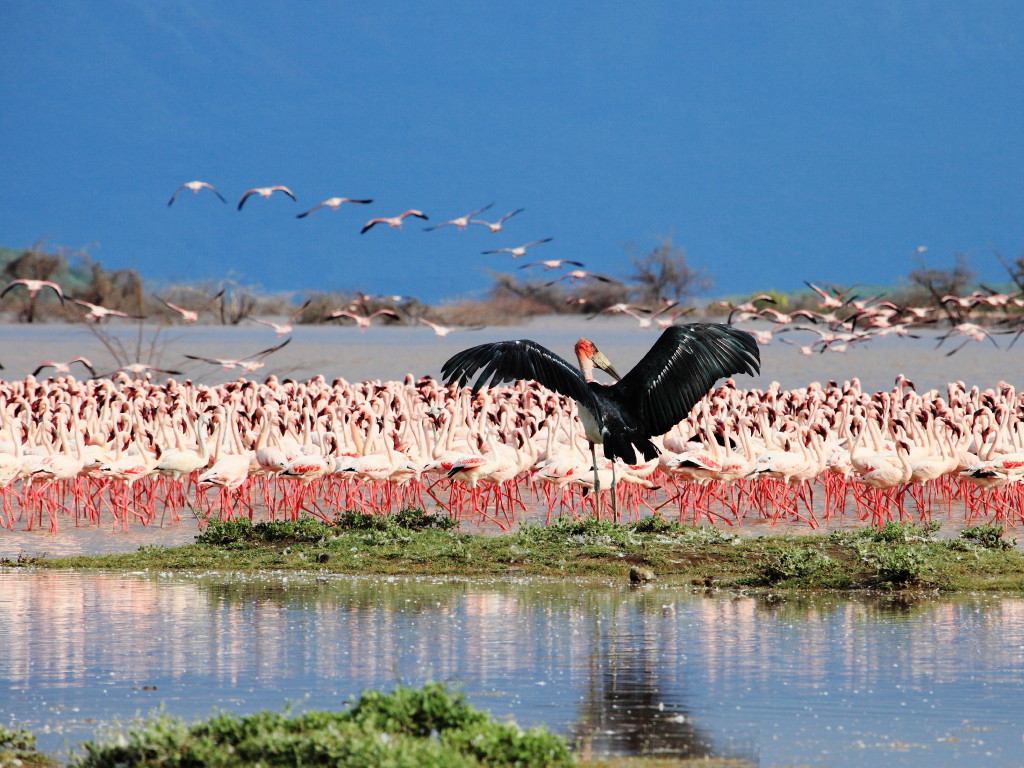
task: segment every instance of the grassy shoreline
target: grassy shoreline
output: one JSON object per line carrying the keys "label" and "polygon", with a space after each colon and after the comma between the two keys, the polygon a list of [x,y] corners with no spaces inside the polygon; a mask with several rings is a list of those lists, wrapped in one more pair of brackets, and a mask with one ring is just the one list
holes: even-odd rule
{"label": "grassy shoreline", "polygon": [[407,509],[396,515],[382,517],[343,512],[332,526],[309,518],[293,523],[210,522],[194,544],[172,547],[141,547],[137,552],[96,556],[26,557],[0,560],[0,567],[28,568],[181,571],[298,571],[316,574],[415,575],[474,577],[587,577],[644,581],[653,576],[659,583],[702,588],[745,589],[1002,591],[1019,593],[1024,589],[1024,555],[1002,536],[1003,529],[986,525],[963,530],[957,538],[938,538],[938,524],[887,523],[883,528],[807,535],[775,535],[744,539],[712,527],[688,527],[654,517],[626,525],[589,520],[526,527],[513,533],[487,537],[455,530],[449,520]]}

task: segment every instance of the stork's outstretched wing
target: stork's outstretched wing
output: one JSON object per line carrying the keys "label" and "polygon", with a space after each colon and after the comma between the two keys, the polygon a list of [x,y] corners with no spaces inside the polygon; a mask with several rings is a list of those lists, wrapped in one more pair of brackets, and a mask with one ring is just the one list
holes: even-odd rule
{"label": "stork's outstretched wing", "polygon": [[444,363],[441,370],[445,385],[455,382],[463,387],[477,371],[482,371],[473,385],[474,394],[489,383],[493,385],[516,380],[533,380],[558,393],[574,399],[595,414],[599,413],[595,397],[577,369],[561,357],[532,340],[523,339],[489,343],[470,348],[457,353]]}
{"label": "stork's outstretched wing", "polygon": [[744,373],[755,375],[760,371],[759,347],[751,334],[727,325],[711,323],[695,323],[668,327],[636,366],[614,386],[617,399],[628,404],[640,415],[652,435],[661,435],[688,416],[693,407],[721,378]]}

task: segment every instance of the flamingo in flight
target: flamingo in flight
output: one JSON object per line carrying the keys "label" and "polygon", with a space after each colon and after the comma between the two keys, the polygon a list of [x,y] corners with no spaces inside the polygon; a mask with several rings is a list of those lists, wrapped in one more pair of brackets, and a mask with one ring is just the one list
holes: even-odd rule
{"label": "flamingo in flight", "polygon": [[163,299],[157,296],[158,301],[159,301],[172,310],[179,313],[183,322],[188,323],[194,323],[198,321],[199,312],[203,311],[221,297],[225,292],[225,288],[221,290],[198,308],[194,310],[186,309]]}
{"label": "flamingo in flight", "polygon": [[[486,384],[529,379],[576,401],[579,416],[589,443],[593,463],[595,492],[600,492],[595,444],[602,443],[605,456],[612,461],[614,489],[614,461],[617,457],[629,464],[637,464],[637,449],[648,462],[658,456],[658,449],[649,438],[662,435],[683,420],[720,378],[743,373],[754,375],[761,371],[758,347],[751,334],[724,324],[698,323],[672,326],[666,329],[639,363],[621,379],[606,357],[586,338],[578,340],[575,346],[579,371],[553,352],[529,339],[486,343],[457,353],[446,361],[441,368],[444,384],[464,386],[475,373],[482,371],[471,388],[475,394]],[[617,380],[612,386],[593,382],[595,365]]]}
{"label": "flamingo in flight", "polygon": [[519,269],[523,269],[535,266],[543,266],[546,271],[563,267],[565,265],[569,265],[583,268],[584,264],[576,261],[561,259],[556,259],[554,260],[548,260],[532,262],[526,264],[520,265]]}
{"label": "flamingo in flight", "polygon": [[393,217],[378,217],[370,219],[361,229],[360,234],[364,233],[379,223],[384,223],[388,224],[389,228],[398,229],[402,229],[402,221],[405,217],[412,216],[420,218],[428,221],[428,217],[420,211],[415,209],[409,209],[398,215]]}
{"label": "flamingo in flight", "polygon": [[423,229],[426,231],[433,231],[448,225],[454,225],[460,230],[464,230],[472,217],[489,209],[494,205],[492,203],[463,216],[457,217]]}
{"label": "flamingo in flight", "polygon": [[98,322],[108,317],[119,317],[135,319],[144,319],[143,316],[129,314],[119,310],[112,309],[91,303],[83,300],[72,298],[71,301],[85,308],[87,311],[83,318],[89,321]]}
{"label": "flamingo in flight", "polygon": [[255,194],[267,199],[275,192],[279,191],[290,197],[293,201],[297,201],[295,196],[290,189],[285,186],[279,185],[269,186],[271,187],[252,188],[244,192],[236,208],[240,211],[248,198]]}
{"label": "flamingo in flight", "polygon": [[255,318],[250,318],[255,322],[273,328],[276,332],[278,336],[285,336],[293,330],[293,324],[297,317],[301,315],[310,304],[313,299],[308,299],[295,311],[289,317],[288,322],[281,324]]}
{"label": "flamingo in flight", "polygon": [[821,288],[807,281],[803,281],[807,286],[819,296],[822,300],[819,307],[829,309],[838,309],[843,307],[853,299],[847,298],[857,285],[852,286],[844,292],[836,291],[836,296],[832,296]]}
{"label": "flamingo in flight", "polygon": [[95,378],[97,374],[91,362],[83,356],[78,356],[66,362],[48,361],[41,362],[32,373],[33,376],[37,376],[43,370],[47,368],[54,368],[57,375],[66,375],[70,373],[70,366],[76,362],[87,368],[91,377]]}
{"label": "flamingo in flight", "polygon": [[346,309],[333,311],[327,315],[325,319],[337,319],[341,317],[346,317],[356,321],[357,327],[363,330],[370,327],[372,318],[381,315],[387,315],[397,319],[400,317],[392,310],[386,309],[380,309],[366,316],[359,315]]}
{"label": "flamingo in flight", "polygon": [[513,259],[525,256],[527,249],[534,246],[549,242],[554,238],[549,237],[539,240],[530,242],[523,245],[512,248],[506,248],[484,251],[482,255],[509,253]]}
{"label": "flamingo in flight", "polygon": [[436,336],[442,338],[453,332],[460,331],[471,331],[483,329],[486,326],[480,325],[468,327],[446,326],[432,322],[423,318],[418,318],[419,322],[431,328],[434,332]]}
{"label": "flamingo in flight", "polygon": [[571,283],[581,280],[591,279],[606,283],[619,282],[612,278],[594,273],[589,272],[579,269],[570,271],[551,281],[545,283],[545,286],[550,286],[562,280],[567,280]]}
{"label": "flamingo in flight", "polygon": [[180,193],[185,189],[191,190],[194,194],[198,194],[199,190],[203,188],[211,190],[225,205],[228,201],[209,183],[201,181],[190,181],[184,183],[178,187],[168,202],[168,206],[171,206],[175,201]]}
{"label": "flamingo in flight", "polygon": [[322,202],[310,209],[302,213],[297,214],[296,218],[303,218],[321,208],[328,207],[334,210],[338,210],[343,203],[362,204],[369,204],[374,201],[371,199],[355,199],[344,197],[332,197]]}
{"label": "flamingo in flight", "polygon": [[[180,375],[181,371],[160,368],[147,364],[139,362],[123,365],[118,367],[115,372],[121,371],[136,376],[146,373],[148,371],[168,375]],[[102,378],[109,378],[108,375]]]}
{"label": "flamingo in flight", "polygon": [[18,286],[23,286],[28,290],[30,299],[34,300],[38,294],[43,288],[54,290],[63,305],[65,297],[61,286],[54,282],[43,280],[39,280],[24,278],[20,278],[11,281],[0,293],[1,298]]}
{"label": "flamingo in flight", "polygon": [[495,222],[489,222],[482,220],[475,220],[471,219],[468,223],[481,225],[487,227],[492,234],[502,230],[504,222],[510,218],[524,211],[526,208],[519,208],[505,214]]}
{"label": "flamingo in flight", "polygon": [[186,354],[184,356],[189,359],[196,360],[222,366],[224,370],[229,370],[239,367],[244,374],[265,366],[263,359],[290,343],[290,338],[275,346],[243,358],[237,359],[208,358]]}

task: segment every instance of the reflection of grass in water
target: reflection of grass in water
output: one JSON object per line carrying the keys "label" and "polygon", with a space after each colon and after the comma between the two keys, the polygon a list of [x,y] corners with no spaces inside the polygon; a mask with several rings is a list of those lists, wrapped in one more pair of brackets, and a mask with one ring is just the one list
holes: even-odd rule
{"label": "reflection of grass in water", "polygon": [[653,569],[662,582],[710,587],[763,587],[801,589],[937,588],[947,590],[1019,590],[1024,583],[1024,555],[992,532],[969,529],[954,539],[936,539],[935,528],[892,523],[882,528],[818,535],[740,538],[713,527],[690,527],[659,520],[622,525],[596,520],[566,521],[546,526],[524,526],[518,531],[495,536],[461,533],[447,520],[414,509],[390,516],[339,515],[335,526],[307,518],[294,523],[211,522],[195,544],[178,547],[144,547],[135,553],[0,561],[4,565],[37,565],[47,567],[230,571],[296,570],[320,573],[492,576],[541,575],[561,578],[578,576],[625,579],[632,565]]}

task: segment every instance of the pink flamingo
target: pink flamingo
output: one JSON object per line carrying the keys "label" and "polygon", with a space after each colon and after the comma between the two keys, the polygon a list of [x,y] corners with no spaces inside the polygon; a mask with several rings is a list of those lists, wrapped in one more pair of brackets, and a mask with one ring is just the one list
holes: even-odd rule
{"label": "pink flamingo", "polygon": [[369,204],[374,201],[371,199],[355,199],[344,197],[332,197],[318,204],[312,208],[302,213],[296,215],[296,218],[304,218],[321,208],[328,207],[335,211],[338,210],[343,203],[360,204]]}
{"label": "pink flamingo", "polygon": [[389,228],[402,230],[402,220],[410,215],[427,221],[428,217],[419,210],[413,209],[409,209],[398,215],[393,217],[378,217],[370,219],[363,227],[360,231],[361,235],[378,224],[388,224]]}
{"label": "pink flamingo", "polygon": [[199,190],[205,188],[211,190],[223,203],[227,203],[226,199],[209,183],[201,181],[190,181],[182,184],[177,188],[168,202],[168,207],[173,204],[182,190],[187,189],[191,190],[193,194],[198,194]]}
{"label": "pink flamingo", "polygon": [[290,189],[285,186],[277,185],[267,187],[252,188],[244,192],[236,209],[240,211],[248,198],[255,194],[267,199],[271,197],[272,193],[277,192],[281,192],[289,197],[294,201],[297,201],[295,196]]}
{"label": "pink flamingo", "polygon": [[426,231],[433,231],[449,225],[454,225],[460,230],[464,230],[472,217],[489,209],[493,206],[493,203],[463,216],[457,217],[423,229]]}
{"label": "pink flamingo", "polygon": [[481,225],[487,227],[492,234],[502,230],[504,222],[510,218],[524,211],[524,208],[519,208],[505,214],[495,222],[489,222],[481,220],[470,220],[469,223]]}

